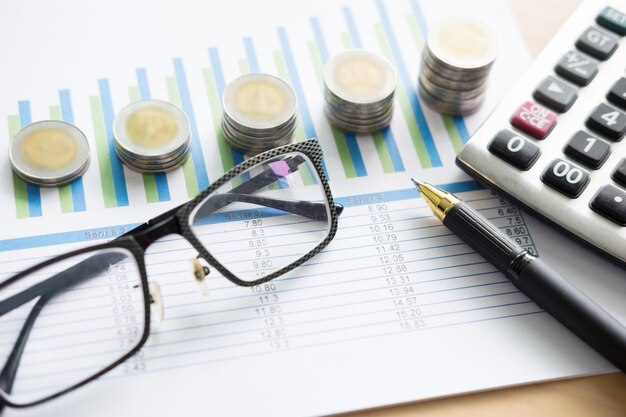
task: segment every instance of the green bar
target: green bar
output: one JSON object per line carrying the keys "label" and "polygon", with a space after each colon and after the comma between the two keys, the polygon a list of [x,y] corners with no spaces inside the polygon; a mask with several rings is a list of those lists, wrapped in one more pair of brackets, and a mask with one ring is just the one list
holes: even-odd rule
{"label": "green bar", "polygon": [[411,15],[407,16],[408,25],[418,52],[421,54],[423,47],[424,42],[415,17]]}
{"label": "green bar", "polygon": [[452,116],[446,115],[441,117],[443,121],[447,132],[451,140],[454,149],[456,153],[459,153],[463,147],[463,143],[455,124]]}
{"label": "green bar", "polygon": [[371,134],[373,140],[381,163],[383,167],[384,173],[391,173],[395,172],[395,171],[388,148],[385,142],[384,135],[380,132],[375,132]]}
{"label": "green bar", "polygon": [[240,59],[239,62],[240,73],[243,75],[250,73],[250,68],[248,63],[246,59]]}
{"label": "green bar", "polygon": [[[30,216],[28,203],[27,186],[25,182],[14,173],[13,174],[13,181],[14,193],[16,208],[16,216],[19,218],[27,218]],[[9,138],[11,138],[21,129],[19,116],[15,115],[10,115],[8,118],[8,122]]]}
{"label": "green bar", "polygon": [[[331,130],[345,174],[347,178],[353,178],[357,176],[356,171],[349,152],[347,144],[342,132],[331,124]],[[314,42],[310,41],[308,44],[308,48],[318,81],[322,90],[324,89],[323,68],[321,58],[317,46]]]}
{"label": "green bar", "polygon": [[[281,50],[274,50],[274,57],[278,72],[281,78],[287,82],[291,83],[288,71]],[[299,116],[297,123],[294,136],[296,142],[306,139],[306,134],[300,118]],[[312,178],[311,173],[307,170],[299,170],[302,180],[305,185],[310,185],[315,183]]]}
{"label": "green bar", "polygon": [[[415,120],[404,88],[396,88],[396,96],[398,97],[402,111],[404,115],[410,135],[420,163],[423,168],[428,168],[432,167],[424,142]],[[380,24],[375,24],[375,31],[381,47],[385,56],[390,62],[394,62],[386,36]]]}
{"label": "green bar", "polygon": [[100,176],[104,202],[106,208],[116,207],[117,203],[113,180],[112,170],[109,158],[109,154],[100,99],[98,96],[90,96],[90,105],[94,130],[94,136],[96,144],[96,150],[98,157],[98,161],[100,172]]}
{"label": "green bar", "polygon": [[[68,184],[58,187],[60,201],[60,207],[62,213],[68,213],[74,211],[73,203],[73,199],[70,185]],[[50,118],[53,120],[62,120],[61,109],[59,105],[50,105],[49,110]]]}
{"label": "green bar", "polygon": [[208,98],[214,127],[219,151],[224,171],[231,169],[234,165],[233,157],[231,152],[231,148],[225,140],[221,127],[222,115],[222,109],[220,99],[218,98],[217,89],[211,69],[203,69],[203,76],[205,84],[206,92]]}
{"label": "green bar", "polygon": [[350,36],[347,32],[342,32],[341,35],[342,41],[344,48],[345,49],[349,49],[353,48],[353,44],[352,40]]}
{"label": "green bar", "polygon": [[53,120],[62,120],[60,105],[51,105],[50,107],[49,105],[49,110],[50,118]]}
{"label": "green bar", "polygon": [[129,98],[131,102],[133,102],[141,100],[141,98],[138,87],[136,86],[130,86],[128,89]]}
{"label": "green bar", "polygon": [[[147,203],[159,202],[155,178],[154,174],[143,174],[143,180],[146,199]],[[140,101],[141,97],[137,86],[129,86],[128,91],[130,102]]]}
{"label": "green bar", "polygon": [[[183,164],[182,166],[188,197],[192,198],[198,194],[199,192],[195,170],[191,156],[189,156]],[[170,102],[180,108],[182,107],[179,93],[175,78],[173,77],[167,77],[166,80],[168,95]]]}

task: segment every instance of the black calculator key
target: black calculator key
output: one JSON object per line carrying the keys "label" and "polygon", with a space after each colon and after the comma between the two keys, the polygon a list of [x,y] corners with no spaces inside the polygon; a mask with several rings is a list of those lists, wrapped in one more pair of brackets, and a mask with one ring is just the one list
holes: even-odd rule
{"label": "black calculator key", "polygon": [[580,52],[572,50],[565,54],[558,62],[554,69],[557,74],[570,81],[580,86],[585,86],[589,84],[598,72],[598,62],[594,59]]}
{"label": "black calculator key", "polygon": [[626,78],[622,77],[612,86],[607,96],[608,100],[615,105],[619,106],[623,109],[626,109]]}
{"label": "black calculator key", "polygon": [[626,15],[615,9],[609,6],[607,6],[600,12],[596,18],[596,22],[603,27],[612,31],[622,36],[626,35]]}
{"label": "black calculator key", "polygon": [[613,185],[605,185],[595,195],[591,202],[592,209],[618,224],[622,226],[626,226],[626,193]]}
{"label": "black calculator key", "polygon": [[620,161],[612,175],[612,178],[617,182],[626,187],[626,158],[625,158]]}
{"label": "black calculator key", "polygon": [[567,144],[564,150],[564,153],[582,163],[594,169],[598,169],[605,161],[609,155],[610,151],[610,145],[604,141],[593,136],[581,130],[574,135]]}
{"label": "black calculator key", "polygon": [[594,27],[588,27],[578,39],[575,44],[578,49],[600,60],[607,60],[615,51],[618,45],[618,41],[616,37],[607,33],[604,31]]}
{"label": "black calculator key", "polygon": [[515,133],[507,129],[503,129],[497,133],[488,146],[489,151],[522,170],[526,170],[530,169],[540,155],[539,147],[530,141]]}
{"label": "black calculator key", "polygon": [[543,173],[541,178],[543,182],[560,192],[571,198],[575,198],[579,196],[585,188],[589,181],[589,175],[585,170],[569,162],[562,159],[556,159],[549,165]]}
{"label": "black calculator key", "polygon": [[542,81],[533,93],[533,97],[538,101],[559,112],[565,112],[570,108],[577,98],[576,88],[552,76],[548,76]]}
{"label": "black calculator key", "polygon": [[606,104],[602,103],[595,108],[587,120],[587,126],[592,129],[608,137],[617,141],[620,141],[626,131],[626,114],[609,106]]}

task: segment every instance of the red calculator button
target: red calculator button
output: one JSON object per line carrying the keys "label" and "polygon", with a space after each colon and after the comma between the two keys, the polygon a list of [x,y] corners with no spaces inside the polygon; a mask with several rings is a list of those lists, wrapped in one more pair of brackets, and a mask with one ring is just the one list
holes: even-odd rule
{"label": "red calculator button", "polygon": [[511,119],[511,124],[530,135],[538,139],[542,139],[546,137],[555,126],[557,117],[555,113],[537,104],[530,101],[527,101],[516,110]]}

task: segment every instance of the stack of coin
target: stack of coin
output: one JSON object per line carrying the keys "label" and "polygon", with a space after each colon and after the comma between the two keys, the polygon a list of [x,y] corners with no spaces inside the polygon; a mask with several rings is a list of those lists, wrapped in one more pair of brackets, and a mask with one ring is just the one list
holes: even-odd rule
{"label": "stack of coin", "polygon": [[168,102],[157,100],[143,100],[132,103],[121,110],[114,121],[113,130],[115,141],[115,150],[120,159],[130,168],[141,173],[149,173],[170,171],[182,165],[190,153],[191,142],[189,122],[186,116],[179,108]]}
{"label": "stack of coin", "polygon": [[369,133],[381,130],[390,124],[393,116],[393,99],[397,79],[394,69],[388,61],[381,57],[368,51],[355,49],[346,51],[332,57],[327,63],[324,70],[324,78],[325,86],[324,93],[326,105],[325,112],[331,124],[347,132],[362,133]]}
{"label": "stack of coin", "polygon": [[456,18],[443,21],[429,31],[426,44],[422,53],[421,66],[418,82],[418,89],[421,97],[425,103],[436,111],[444,114],[463,115],[469,114],[477,110],[484,98],[489,72],[497,54],[497,41],[494,35],[488,27],[476,21],[464,18]]}
{"label": "stack of coin", "polygon": [[9,150],[9,158],[14,172],[26,182],[45,187],[52,187],[67,184],[82,176],[89,164],[89,146],[86,136],[75,126],[69,123],[53,120],[46,120],[33,123],[21,129],[11,140]]}
{"label": "stack of coin", "polygon": [[268,74],[255,73],[241,76],[230,83],[226,88],[223,95],[223,111],[222,129],[226,141],[233,147],[247,154],[253,155],[270,149],[288,144],[291,140],[297,124],[297,103],[296,96],[292,88],[285,82],[279,78]]}

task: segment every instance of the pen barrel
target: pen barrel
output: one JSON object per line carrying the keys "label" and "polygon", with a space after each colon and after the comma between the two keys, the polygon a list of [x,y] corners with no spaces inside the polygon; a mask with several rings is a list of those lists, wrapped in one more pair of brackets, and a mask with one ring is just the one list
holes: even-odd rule
{"label": "pen barrel", "polygon": [[466,243],[484,257],[500,271],[505,272],[513,260],[526,251],[511,240],[496,227],[485,220],[483,216],[478,213],[472,208],[463,202],[459,202],[452,207],[446,214],[442,223]]}
{"label": "pen barrel", "polygon": [[540,306],[544,310],[564,325],[581,339],[621,370],[626,373],[626,328],[612,316],[551,268],[538,258],[528,257],[530,261],[518,272],[511,270],[506,273],[514,285]]}

